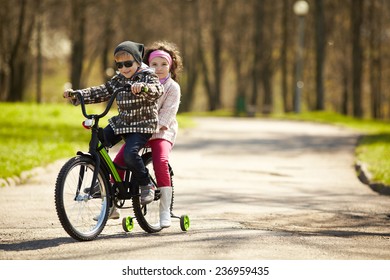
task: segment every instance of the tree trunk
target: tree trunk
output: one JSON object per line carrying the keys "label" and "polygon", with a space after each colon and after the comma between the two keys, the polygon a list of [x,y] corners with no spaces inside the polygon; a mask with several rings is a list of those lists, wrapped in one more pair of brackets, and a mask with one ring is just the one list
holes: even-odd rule
{"label": "tree trunk", "polygon": [[[213,95],[211,83],[210,78],[210,72],[208,66],[205,52],[202,44],[203,38],[202,32],[201,28],[198,28],[196,33],[197,39],[197,47],[198,55],[200,62],[202,75],[203,77],[203,81],[206,93],[208,100],[208,110],[210,111],[215,110],[215,105],[213,102]],[[197,17],[197,21],[199,22],[201,21],[199,0],[196,1],[197,7],[195,12]]]}
{"label": "tree trunk", "polygon": [[262,68],[261,70],[262,76],[261,78],[263,86],[263,96],[262,113],[266,115],[273,113],[273,77],[274,65],[272,53],[274,46],[275,22],[276,14],[275,5],[266,5],[267,4],[271,2],[266,2],[262,5],[265,5],[268,7],[267,11],[263,9],[263,14],[268,16],[264,20],[265,24],[262,25],[263,46],[261,49],[261,53]]}
{"label": "tree trunk", "polygon": [[16,39],[13,45],[9,65],[10,72],[9,75],[9,88],[7,98],[7,102],[12,102],[21,101],[21,95],[22,95],[20,87],[20,77],[23,73],[24,67],[20,63],[18,58],[21,56],[20,51],[22,43],[23,35],[23,29],[25,20],[26,8],[26,0],[20,0],[20,10],[18,24]]}
{"label": "tree trunk", "polygon": [[283,112],[292,112],[292,106],[291,101],[289,97],[288,82],[288,66],[287,68],[288,63],[287,56],[289,37],[288,24],[289,24],[288,9],[290,8],[289,4],[289,0],[283,0],[282,13],[282,21],[281,25],[282,29],[282,34],[281,57],[281,86],[282,94]]}
{"label": "tree trunk", "polygon": [[315,11],[316,43],[316,92],[317,96],[316,101],[316,110],[325,110],[324,97],[323,73],[325,54],[325,44],[326,40],[325,27],[324,28],[325,22],[324,9],[323,0],[317,0],[315,3]]}
{"label": "tree trunk", "polygon": [[[220,5],[220,1],[215,0],[210,2],[212,14],[211,27],[211,46],[203,49],[201,29],[198,31],[200,60],[202,65],[202,70],[204,79],[204,83],[208,99],[208,110],[213,111],[219,109],[221,106],[221,100],[222,66],[222,40],[224,23],[224,19],[226,16],[226,10],[229,5]],[[210,51],[212,55],[212,67],[209,68],[208,61],[206,57]],[[200,9],[198,9],[199,14]]]}
{"label": "tree trunk", "polygon": [[263,20],[264,16],[264,12],[263,1],[258,0],[254,2],[254,12],[255,16],[254,21],[254,29],[255,31],[253,41],[254,39],[254,57],[252,65],[252,94],[250,100],[248,111],[248,116],[254,116],[256,112],[257,103],[258,97],[258,89],[259,79],[261,75],[261,57],[263,37],[263,30],[262,26],[264,22]]}
{"label": "tree trunk", "polygon": [[271,62],[269,61],[264,64],[262,72],[262,80],[264,92],[263,98],[262,111],[263,114],[268,115],[272,113],[273,109],[273,93],[272,80],[273,76]]}
{"label": "tree trunk", "polygon": [[73,89],[78,89],[83,87],[81,82],[83,65],[84,51],[84,43],[86,20],[86,5],[85,0],[72,0],[71,5],[73,18],[72,19],[72,24],[71,39],[72,43],[71,64],[71,83]]}
{"label": "tree trunk", "polygon": [[363,6],[364,0],[356,0],[351,2],[351,17],[352,29],[351,27],[352,35],[352,84],[353,106],[353,116],[360,118],[364,117],[363,116],[362,101],[362,82],[363,54],[363,50],[361,42],[361,30],[363,19]]}
{"label": "tree trunk", "polygon": [[36,42],[37,54],[36,63],[37,61],[36,86],[36,102],[41,104],[42,100],[42,75],[43,77],[42,68],[43,61],[42,56],[42,48],[41,44],[42,40],[42,28],[43,12],[42,1],[44,0],[38,0],[37,3],[37,37]]}
{"label": "tree trunk", "polygon": [[381,97],[381,63],[381,36],[382,32],[381,28],[382,22],[381,15],[382,17],[382,12],[380,8],[382,0],[373,0],[370,2],[369,13],[370,45],[369,60],[370,65],[369,66],[369,74],[371,97],[371,114],[373,118],[377,119],[381,119],[383,116],[381,106],[382,102]]}
{"label": "tree trunk", "polygon": [[192,34],[197,34],[195,30],[200,29],[194,26],[194,17],[190,16],[194,8],[194,1],[188,2],[180,1],[180,10],[184,12],[179,14],[180,20],[181,25],[186,32],[181,32],[181,47],[182,45],[181,53],[183,58],[184,64],[184,74],[185,76],[181,78],[181,84],[183,95],[182,93],[181,103],[179,109],[180,112],[187,112],[191,110],[191,105],[193,104],[195,87],[199,75],[198,64],[199,57],[196,45],[197,37]]}
{"label": "tree trunk", "polygon": [[222,26],[221,22],[224,15],[221,14],[218,7],[219,1],[215,0],[211,1],[213,18],[212,16],[212,31],[211,35],[213,43],[213,48],[212,52],[213,54],[214,76],[214,84],[212,97],[210,110],[215,110],[220,108],[221,104],[220,96],[221,94],[221,73],[222,75],[221,66],[221,59],[222,45],[221,30]]}
{"label": "tree trunk", "polygon": [[341,113],[344,115],[348,115],[349,113],[348,107],[349,103],[349,78],[348,80],[349,74],[347,68],[348,67],[341,67],[342,69],[341,75],[342,77],[342,92],[341,109]]}
{"label": "tree trunk", "polygon": [[[30,67],[29,61],[30,57],[29,44],[34,28],[35,15],[33,10],[33,16],[28,17],[26,14],[27,12],[27,4],[25,0],[20,0],[20,9],[17,32],[15,43],[13,45],[10,57],[9,66],[10,71],[9,76],[9,88],[7,97],[6,101],[13,102],[22,101],[27,79],[27,67]],[[30,21],[26,23],[27,20],[31,20]]]}
{"label": "tree trunk", "polygon": [[112,77],[106,73],[107,69],[112,66],[113,60],[108,59],[110,52],[113,40],[113,36],[115,32],[113,25],[113,19],[112,15],[115,11],[118,4],[118,0],[113,0],[109,2],[102,2],[102,6],[106,12],[104,15],[104,24],[103,28],[104,28],[103,34],[102,45],[100,56],[101,61],[102,77],[103,81],[107,80]]}

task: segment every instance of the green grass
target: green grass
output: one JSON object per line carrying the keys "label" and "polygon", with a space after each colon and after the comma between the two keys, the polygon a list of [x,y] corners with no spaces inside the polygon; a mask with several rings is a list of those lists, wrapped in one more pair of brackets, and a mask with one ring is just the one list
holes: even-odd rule
{"label": "green grass", "polygon": [[[84,119],[81,113],[81,107],[66,104],[64,100],[64,104],[45,104],[39,105],[31,103],[0,103],[0,178],[6,178],[16,176],[20,176],[23,171],[30,170],[35,167],[46,165],[58,159],[70,157],[74,155],[79,149],[87,151],[90,131],[83,128],[81,124]],[[88,105],[88,113],[99,113],[103,111],[105,105],[99,104],[94,105]],[[178,116],[178,120],[181,127],[192,126],[191,118]],[[107,119],[116,113],[115,108],[99,123],[104,127],[107,123]]]}
{"label": "green grass", "polygon": [[390,133],[388,132],[386,133],[375,133],[364,137],[358,146],[356,150],[357,158],[368,165],[368,168],[373,177],[372,179],[376,182],[380,183],[384,183],[385,185],[390,186],[390,161],[389,157],[390,153]]}
{"label": "green grass", "polygon": [[0,103],[0,117],[1,121],[0,132],[0,178],[4,178],[14,176],[19,176],[22,171],[29,170],[35,167],[45,165],[57,159],[71,155],[77,149],[85,146],[89,134],[82,128],[80,124],[83,119],[80,115],[80,109],[70,105],[65,104],[61,105],[52,105],[54,104],[41,105],[20,103],[16,104]]}

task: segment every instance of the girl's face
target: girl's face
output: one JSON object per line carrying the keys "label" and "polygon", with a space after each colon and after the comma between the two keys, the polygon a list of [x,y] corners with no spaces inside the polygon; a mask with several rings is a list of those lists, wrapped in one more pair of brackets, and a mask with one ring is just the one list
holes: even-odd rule
{"label": "girl's face", "polygon": [[139,65],[134,59],[132,55],[128,54],[128,55],[121,56],[115,59],[116,65],[120,73],[127,78],[131,78],[137,70],[139,66]]}
{"label": "girl's face", "polygon": [[150,61],[150,65],[149,66],[155,69],[156,74],[158,75],[159,79],[163,79],[167,77],[169,73],[169,69],[170,70],[168,61],[164,58],[160,57],[155,57]]}

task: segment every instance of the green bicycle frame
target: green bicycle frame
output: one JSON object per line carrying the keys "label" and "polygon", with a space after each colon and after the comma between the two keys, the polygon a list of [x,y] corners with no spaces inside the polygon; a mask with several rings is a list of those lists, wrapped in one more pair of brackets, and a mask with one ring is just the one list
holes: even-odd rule
{"label": "green bicycle frame", "polygon": [[99,143],[98,145],[98,149],[97,149],[100,155],[103,159],[110,171],[114,178],[115,182],[119,183],[123,181],[122,180],[120,176],[117,171],[117,170],[113,162],[108,154],[107,150],[103,147],[102,143]]}

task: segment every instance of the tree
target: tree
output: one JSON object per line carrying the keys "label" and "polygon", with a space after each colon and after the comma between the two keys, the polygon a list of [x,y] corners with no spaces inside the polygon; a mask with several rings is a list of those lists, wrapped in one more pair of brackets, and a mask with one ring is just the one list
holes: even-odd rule
{"label": "tree", "polygon": [[43,0],[38,0],[37,3],[37,10],[36,31],[36,50],[37,54],[36,63],[37,67],[36,68],[36,95],[37,93],[36,99],[37,103],[41,103],[42,101],[42,81],[43,71],[42,66],[43,62],[42,51],[42,38],[43,16]]}
{"label": "tree", "polygon": [[315,30],[316,46],[316,94],[317,96],[316,101],[316,105],[315,110],[325,110],[324,97],[323,72],[325,56],[325,50],[326,34],[324,25],[325,23],[324,9],[323,0],[317,0],[314,5],[315,17],[315,26],[316,32]]}
{"label": "tree", "polygon": [[71,83],[73,88],[77,89],[82,87],[81,82],[81,77],[83,68],[84,50],[85,47],[84,43],[85,39],[86,21],[86,10],[87,6],[86,4],[86,0],[72,0],[71,3],[72,16],[71,35],[72,48],[71,57],[71,74],[70,72],[71,79]]}
{"label": "tree", "polygon": [[262,34],[263,40],[260,54],[261,60],[261,79],[263,87],[263,92],[262,113],[266,115],[273,112],[273,105],[274,101],[273,94],[273,87],[274,63],[273,54],[275,33],[276,29],[275,27],[276,11],[277,5],[273,3],[275,1],[266,1],[263,3],[265,12],[263,12],[264,18],[264,23],[260,27],[262,30],[263,36]]}
{"label": "tree", "polygon": [[253,41],[254,49],[253,54],[254,56],[252,64],[251,62],[252,68],[252,91],[248,111],[249,116],[254,116],[256,109],[259,92],[259,78],[261,75],[261,49],[263,41],[263,30],[262,26],[264,22],[264,10],[263,1],[254,1],[253,7],[254,17],[254,22],[253,20],[254,28],[254,32]]}
{"label": "tree", "polygon": [[335,110],[335,111],[345,115],[348,115],[352,108],[351,101],[352,100],[351,93],[351,58],[351,33],[350,2],[344,1],[337,2],[327,2],[324,8],[327,12],[325,15],[325,31],[327,35],[328,49],[328,54],[325,61],[326,69],[325,75],[327,82],[327,97],[325,105],[325,109]]}
{"label": "tree", "polygon": [[221,103],[221,98],[223,70],[222,63],[223,45],[223,41],[224,37],[223,35],[226,17],[227,9],[229,6],[224,3],[224,1],[219,0],[215,0],[211,2],[212,4],[212,29],[211,33],[213,44],[213,49],[214,81],[214,98],[210,98],[210,110],[220,109],[222,104]]}
{"label": "tree", "polygon": [[382,53],[381,47],[382,27],[382,12],[381,5],[383,1],[379,0],[372,0],[369,4],[369,30],[370,34],[369,47],[369,76],[371,96],[371,113],[373,117],[380,120],[383,116],[381,105],[382,105],[382,98],[381,86],[382,74],[381,69],[382,65],[381,61]]}
{"label": "tree", "polygon": [[253,47],[251,41],[253,30],[251,23],[251,18],[248,16],[251,12],[251,5],[243,6],[240,1],[231,0],[226,4],[231,5],[228,16],[226,29],[229,30],[225,40],[226,44],[227,57],[232,63],[231,67],[232,77],[229,76],[229,83],[232,84],[233,93],[234,115],[236,116],[240,116],[247,113],[247,101],[249,94],[251,78],[249,71],[252,66],[249,62],[252,58]]}
{"label": "tree", "polygon": [[353,116],[360,118],[364,117],[363,116],[362,99],[362,86],[361,88],[362,81],[363,59],[363,49],[361,41],[361,31],[363,20],[363,8],[364,0],[354,0],[351,4],[351,17],[352,49],[352,83],[353,105]]}
{"label": "tree", "polygon": [[[9,71],[7,74],[8,82],[7,80],[8,90],[5,96],[5,100],[10,102],[21,101],[23,100],[23,95],[25,87],[27,83],[28,75],[31,65],[29,62],[31,59],[31,54],[29,44],[32,36],[35,19],[36,6],[31,4],[30,6],[25,0],[20,0],[15,25],[15,33],[11,33],[9,38],[7,38],[11,46],[6,55],[5,62],[6,66]],[[12,17],[13,11],[13,5],[6,5],[2,7],[6,9],[7,17],[8,17]],[[12,18],[8,18],[11,22]],[[12,26],[12,23],[8,26]]]}
{"label": "tree", "polygon": [[[221,108],[221,88],[223,72],[222,63],[224,27],[225,23],[228,5],[225,5],[224,0],[215,0],[213,1],[202,2],[202,7],[206,7],[203,19],[200,15],[201,10],[198,2],[198,13],[199,19],[203,22],[209,21],[211,32],[208,34],[203,35],[201,29],[199,29],[197,34],[198,38],[198,43],[200,62],[202,66],[203,79],[208,99],[208,109],[211,111]],[[203,40],[210,42],[206,48],[203,44]],[[207,59],[210,54],[212,54],[211,59]]]}
{"label": "tree", "polygon": [[1,7],[0,12],[0,101],[4,101],[6,99],[7,91],[7,82],[8,70],[7,59],[8,61],[7,54],[7,39],[6,35],[10,33],[8,32],[10,29],[8,26],[10,21],[8,20],[7,16],[9,13],[9,5],[6,1],[2,0],[0,2]]}
{"label": "tree", "polygon": [[101,7],[108,12],[103,15],[103,22],[104,22],[103,26],[102,43],[100,56],[101,58],[101,68],[103,75],[103,80],[105,80],[109,77],[106,72],[110,65],[108,58],[109,53],[113,44],[113,35],[115,31],[113,19],[112,15],[115,11],[118,3],[118,1],[115,0],[104,3]]}
{"label": "tree", "polygon": [[192,35],[197,33],[197,22],[193,16],[192,16],[195,5],[198,5],[192,1],[188,1],[186,2],[178,0],[180,9],[180,26],[184,27],[180,33],[180,39],[181,53],[183,57],[184,71],[182,74],[180,81],[182,91],[181,104],[179,108],[180,112],[186,112],[191,110],[191,105],[193,104],[195,95],[195,87],[200,73],[198,59],[198,49],[196,48],[197,36]]}
{"label": "tree", "polygon": [[291,4],[289,0],[283,0],[282,6],[281,29],[281,49],[280,53],[281,53],[280,57],[281,73],[281,86],[282,96],[283,112],[291,112],[293,107],[289,92],[288,79],[289,75],[288,68],[288,53],[290,42],[290,38],[289,25],[290,21],[289,12]]}

